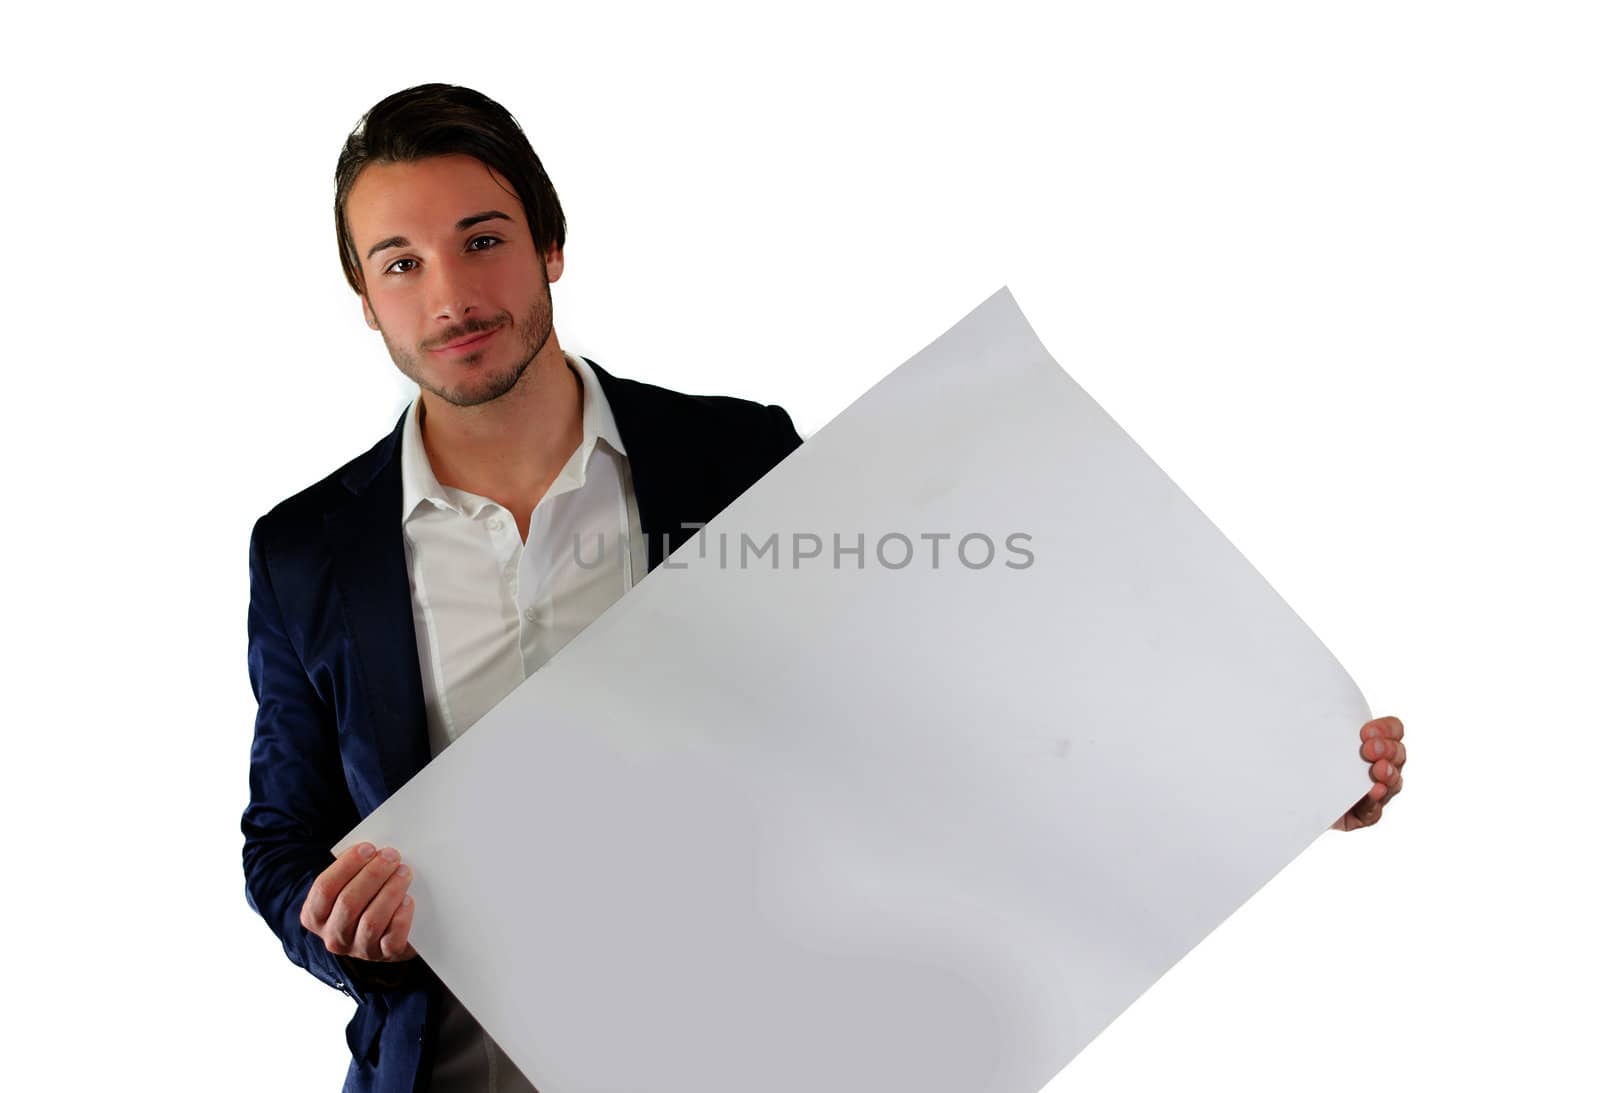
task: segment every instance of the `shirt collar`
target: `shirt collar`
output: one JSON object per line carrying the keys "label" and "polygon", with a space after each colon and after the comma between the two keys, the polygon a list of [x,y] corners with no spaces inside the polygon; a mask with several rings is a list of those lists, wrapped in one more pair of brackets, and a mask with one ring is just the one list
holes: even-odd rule
{"label": "shirt collar", "polygon": [[[422,439],[420,418],[421,400],[420,393],[408,409],[401,442],[402,522],[406,522],[424,501],[474,517],[486,502],[462,491],[441,485],[433,472]],[[587,360],[565,352],[566,365],[580,378],[583,393],[582,436],[579,447],[550,488],[551,494],[582,486],[585,482],[588,462],[596,444],[603,440],[617,454],[626,457],[626,451],[611,408],[603,390]]]}
{"label": "shirt collar", "polygon": [[582,382],[584,395],[583,424],[585,447],[592,447],[594,439],[603,439],[619,456],[627,454],[607,398],[588,361],[572,354],[565,354],[566,362],[579,376]]}

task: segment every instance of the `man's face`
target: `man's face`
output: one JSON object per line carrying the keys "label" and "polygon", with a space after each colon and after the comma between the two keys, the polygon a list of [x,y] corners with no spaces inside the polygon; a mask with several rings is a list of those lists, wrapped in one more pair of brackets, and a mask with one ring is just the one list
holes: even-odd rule
{"label": "man's face", "polygon": [[423,389],[457,406],[474,406],[496,399],[511,389],[551,337],[550,282],[559,279],[563,264],[559,247],[541,255],[533,241],[521,203],[504,177],[474,158],[452,154],[409,163],[369,165],[359,174],[346,200],[346,218],[360,259],[364,283],[363,308],[368,325],[380,332],[397,367]]}

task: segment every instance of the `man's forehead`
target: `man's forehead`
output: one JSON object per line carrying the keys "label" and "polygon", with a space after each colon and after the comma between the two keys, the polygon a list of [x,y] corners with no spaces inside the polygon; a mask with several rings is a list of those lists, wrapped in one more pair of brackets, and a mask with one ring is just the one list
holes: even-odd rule
{"label": "man's forehead", "polygon": [[448,155],[413,161],[370,164],[359,173],[346,200],[346,216],[359,247],[364,235],[384,235],[407,230],[451,231],[461,219],[492,208],[521,223],[524,219],[522,206],[509,182],[486,164],[468,155]]}

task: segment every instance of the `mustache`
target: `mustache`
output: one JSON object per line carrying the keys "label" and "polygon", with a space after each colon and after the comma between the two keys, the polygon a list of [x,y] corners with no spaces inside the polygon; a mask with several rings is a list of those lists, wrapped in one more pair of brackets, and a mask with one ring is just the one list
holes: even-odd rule
{"label": "mustache", "polygon": [[509,315],[503,314],[492,319],[470,319],[449,328],[433,338],[425,340],[422,344],[423,349],[435,349],[459,340],[495,330],[509,323]]}

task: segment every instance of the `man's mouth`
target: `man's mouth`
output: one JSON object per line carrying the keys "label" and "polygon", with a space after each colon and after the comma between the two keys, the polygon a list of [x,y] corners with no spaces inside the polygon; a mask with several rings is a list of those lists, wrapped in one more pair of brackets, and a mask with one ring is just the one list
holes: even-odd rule
{"label": "man's mouth", "polygon": [[431,351],[442,355],[457,356],[472,352],[483,345],[502,328],[498,326],[491,329],[467,335],[435,348]]}

